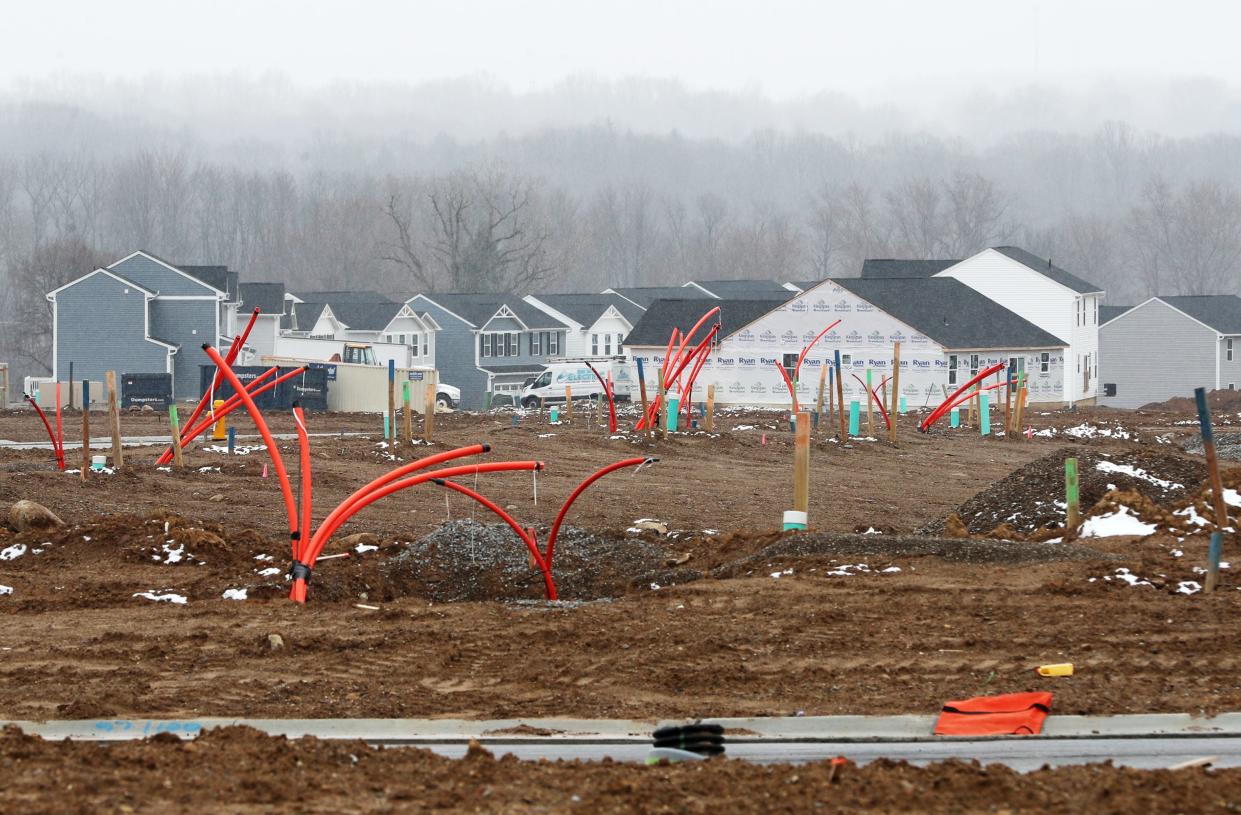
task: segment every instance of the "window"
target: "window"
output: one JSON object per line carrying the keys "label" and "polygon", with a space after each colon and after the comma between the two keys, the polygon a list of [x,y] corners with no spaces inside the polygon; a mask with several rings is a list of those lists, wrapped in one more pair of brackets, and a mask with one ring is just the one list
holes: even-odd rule
{"label": "window", "polygon": [[611,348],[612,338],[612,334],[604,334],[604,356],[611,356],[612,352]]}
{"label": "window", "polygon": [[420,341],[421,333],[415,333],[410,335],[410,343],[412,355],[416,356],[420,355],[419,349],[420,347]]}
{"label": "window", "polygon": [[979,369],[979,354],[971,354],[970,363],[971,378],[977,376]]}
{"label": "window", "polygon": [[851,364],[851,354],[843,354],[841,358],[841,366],[843,367]]}
{"label": "window", "polygon": [[592,333],[591,338],[591,356],[598,356],[599,352],[599,335],[595,333]]}
{"label": "window", "polygon": [[1049,373],[1050,367],[1050,352],[1042,352],[1040,355],[1040,373],[1045,374]]}
{"label": "window", "polygon": [[783,356],[783,362],[782,366],[786,374],[790,380],[794,380],[798,357],[799,355],[795,353],[785,353]]}
{"label": "window", "polygon": [[510,332],[505,334],[506,350],[506,356],[520,356],[520,334],[516,332]]}
{"label": "window", "polygon": [[957,355],[953,354],[948,356],[948,385],[957,385],[957,374],[958,360]]}
{"label": "window", "polygon": [[530,354],[533,356],[537,356],[541,354],[541,332],[531,332],[529,338]]}
{"label": "window", "polygon": [[623,341],[624,335],[620,333],[616,333],[616,351],[617,355],[622,354],[623,350]]}
{"label": "window", "polygon": [[1097,297],[1092,298],[1093,314],[1092,324],[1098,325],[1098,308],[1099,306]]}
{"label": "window", "polygon": [[493,334],[480,334],[479,339],[479,356],[485,358],[493,356]]}
{"label": "window", "polygon": [[1234,360],[1234,340],[1230,338],[1226,340],[1226,360],[1230,362]]}
{"label": "window", "polygon": [[559,355],[559,333],[554,331],[549,333],[547,346],[549,355],[554,356]]}

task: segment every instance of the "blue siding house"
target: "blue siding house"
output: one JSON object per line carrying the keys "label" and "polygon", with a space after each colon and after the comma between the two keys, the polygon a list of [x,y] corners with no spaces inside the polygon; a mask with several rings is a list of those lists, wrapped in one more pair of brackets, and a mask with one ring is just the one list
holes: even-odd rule
{"label": "blue siding house", "polygon": [[406,302],[418,313],[428,313],[440,329],[437,333],[435,362],[441,381],[461,389],[461,407],[469,411],[485,408],[489,394],[517,394],[527,379],[541,371],[549,358],[564,355],[568,325],[525,302],[521,296],[492,293],[418,294]]}
{"label": "blue siding house", "polygon": [[[234,288],[214,274],[225,267],[178,267],[140,250],[102,269],[95,270],[47,294],[53,310],[53,378],[66,382],[71,362],[75,379],[103,380],[105,372],[112,369],[118,373],[172,373],[174,397],[191,399],[199,394],[199,366],[209,361],[201,350],[202,343],[221,344],[221,327],[227,327],[230,309],[235,309],[235,295],[225,289]],[[215,280],[226,288],[219,288],[185,269],[203,270],[204,276]]]}

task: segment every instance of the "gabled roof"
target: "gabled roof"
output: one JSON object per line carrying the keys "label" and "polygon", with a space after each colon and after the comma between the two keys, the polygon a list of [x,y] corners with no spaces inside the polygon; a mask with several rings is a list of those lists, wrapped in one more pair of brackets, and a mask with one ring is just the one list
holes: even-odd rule
{"label": "gabled roof", "polygon": [[784,284],[784,288],[785,288],[791,291],[804,292],[820,284],[823,280],[814,280],[812,281],[790,281]]}
{"label": "gabled roof", "polygon": [[1120,316],[1135,306],[1099,305],[1099,324],[1102,325]]}
{"label": "gabled roof", "polygon": [[177,266],[145,250],[138,250],[110,264],[106,267],[110,270],[123,263],[137,256],[141,256],[170,270],[190,280],[213,290],[216,294],[228,297],[227,291],[189,273]]}
{"label": "gabled roof", "polygon": [[285,313],[285,284],[277,282],[253,282],[240,284],[239,289],[240,297],[244,307],[248,310],[258,307],[263,315],[279,315]]}
{"label": "gabled roof", "polygon": [[696,286],[710,295],[725,299],[729,298],[740,299],[763,293],[784,293],[788,291],[782,284],[772,280],[760,279],[733,279],[729,280],[692,280],[685,286]]}
{"label": "gabled roof", "polygon": [[911,278],[925,278],[930,277],[960,262],[960,260],[940,259],[925,260],[921,259],[900,259],[880,258],[864,260],[861,273],[861,278],[874,279]]}
{"label": "gabled roof", "polygon": [[44,297],[53,301],[58,293],[98,274],[104,275],[111,278],[124,285],[132,287],[149,296],[155,297],[155,293],[131,280],[109,269],[98,268],[72,280],[49,292]]}
{"label": "gabled roof", "polygon": [[1222,334],[1241,335],[1241,297],[1229,294],[1218,295],[1162,296],[1157,298]]}
{"label": "gabled roof", "polygon": [[319,302],[305,302],[294,304],[292,313],[296,315],[296,331],[311,331],[322,315],[324,310],[329,307],[327,303]]}
{"label": "gabled roof", "polygon": [[1021,248],[1009,246],[992,247],[997,251],[1060,284],[1080,294],[1101,293],[1103,289],[1076,276],[1052,264],[1050,260],[1041,258]]}
{"label": "gabled roof", "polygon": [[1066,347],[1066,343],[954,278],[931,277],[923,279],[888,279],[834,278],[833,282],[948,349],[1013,349]]}
{"label": "gabled roof", "polygon": [[[718,318],[721,327],[718,337],[722,339],[735,332],[777,308],[780,301],[769,299],[745,300],[725,300],[704,298],[695,300],[679,299],[654,300],[626,339],[626,345],[651,346],[661,347],[666,346],[674,328],[684,331],[690,330],[699,319],[712,308],[720,307]],[[716,320],[712,319],[699,330],[691,342],[700,341]]]}
{"label": "gabled roof", "polygon": [[520,296],[501,293],[425,293],[420,296],[462,319],[476,329],[481,328],[495,316],[503,306],[507,306],[527,329],[565,329],[567,325],[524,301]]}
{"label": "gabled roof", "polygon": [[685,287],[669,286],[667,287],[615,287],[607,289],[604,293],[611,292],[617,294],[644,308],[648,308],[654,301],[661,299],[700,299],[705,296],[702,291],[694,287]]}
{"label": "gabled roof", "polygon": [[404,304],[391,302],[345,302],[330,301],[333,313],[349,330],[370,331],[379,331],[385,328],[402,308]]}
{"label": "gabled roof", "polygon": [[612,293],[584,293],[580,294],[536,294],[534,298],[585,327],[593,325],[610,307],[614,307],[631,325],[636,325],[645,309],[620,295]]}

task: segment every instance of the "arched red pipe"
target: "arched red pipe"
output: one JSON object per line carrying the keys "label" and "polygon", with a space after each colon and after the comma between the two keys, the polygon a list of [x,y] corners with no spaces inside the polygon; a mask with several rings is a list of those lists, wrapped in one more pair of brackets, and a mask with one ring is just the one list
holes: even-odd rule
{"label": "arched red pipe", "polygon": [[55,412],[56,442],[59,453],[60,467],[63,472],[65,466],[64,461],[64,444],[63,437],[61,386],[59,381],[55,383],[55,393],[56,407]]}
{"label": "arched red pipe", "polygon": [[[678,357],[678,362],[671,376],[664,379],[665,391],[671,390],[673,380],[677,380],[687,364],[703,349],[709,347],[709,343],[716,333],[713,329],[690,353]],[[661,401],[658,394],[649,409],[646,416],[635,426],[638,431],[646,428],[647,422],[654,423],[661,405]]]}
{"label": "arched red pipe", "polygon": [[794,413],[798,412],[798,400],[795,392],[795,388],[793,382],[789,377],[787,372],[778,360],[773,360],[773,364],[777,367],[783,379],[790,394],[792,402],[792,408]]}
{"label": "arched red pipe", "polygon": [[390,483],[370,491],[350,503],[342,512],[334,513],[336,517],[321,524],[313,540],[311,550],[303,552],[305,566],[312,567],[326,543],[340,526],[355,514],[376,501],[394,493],[436,478],[445,479],[463,475],[522,470],[538,470],[543,468],[543,463],[536,461],[518,461],[514,462],[498,462],[452,467],[433,471]]}
{"label": "arched red pipe", "polygon": [[42,421],[49,436],[55,458],[60,470],[64,471],[65,467],[63,453],[61,446],[53,431],[49,422],[44,412],[33,398],[23,392],[23,398],[30,403]]}
{"label": "arched red pipe", "polygon": [[658,461],[658,458],[644,457],[637,457],[620,461],[606,466],[597,471],[580,483],[565,501],[560,510],[554,522],[548,538],[546,552],[544,558],[548,568],[552,569],[554,554],[554,546],[562,523],[569,509],[580,494],[596,481],[606,475],[619,469]]}
{"label": "arched red pipe", "polygon": [[868,389],[871,395],[878,406],[885,424],[885,428],[890,430],[891,426],[891,421],[883,400],[879,395],[879,391],[888,380],[889,378],[882,379],[878,385],[871,389],[867,388],[866,383],[856,374],[850,374],[862,385],[863,389]]}
{"label": "arched red pipe", "polygon": [[[219,420],[225,417],[242,404],[240,397],[234,393],[218,410],[194,427],[187,424],[179,442],[182,450]],[[305,371],[304,367],[289,372],[276,380],[265,385],[260,384],[279,368],[273,367],[249,383],[247,389],[253,399],[277,386],[282,382]],[[157,466],[167,465],[174,457],[171,445],[161,455],[156,462]]]}
{"label": "arched red pipe", "polygon": [[[982,371],[948,397],[919,424],[919,431],[926,432],[931,427],[945,414],[964,400],[960,397],[976,384],[997,371],[1001,370],[1006,366],[1007,362],[1000,362]],[[968,394],[963,398],[969,398],[973,394]]]}
{"label": "arched red pipe", "polygon": [[504,510],[484,496],[471,489],[450,480],[436,478],[431,479],[432,483],[454,490],[476,501],[494,513],[510,526],[527,547],[535,563],[540,570],[544,578],[546,598],[550,601],[558,601],[558,595],[550,569],[538,548],[537,543],[531,531],[525,530]]}
{"label": "arched red pipe", "polygon": [[801,366],[810,349],[829,331],[842,321],[838,319],[819,332],[811,342],[804,347],[797,361],[794,371],[794,379],[799,378]]}
{"label": "arched red pipe", "polygon": [[256,426],[267,448],[281,485],[288,518],[291,540],[296,551],[298,536],[298,514],[287,472],[275,441],[270,432],[261,412],[232,369],[210,343],[204,343],[202,347],[240,397]]}
{"label": "arched red pipe", "polygon": [[609,429],[611,433],[615,433],[617,429],[616,415],[612,391],[609,385],[589,361],[586,365],[596,377],[604,391],[608,403],[609,411]]}
{"label": "arched red pipe", "polygon": [[710,355],[712,348],[712,343],[722,324],[716,323],[700,346],[702,350],[698,354],[686,383],[685,390],[686,397],[684,406],[688,417],[692,401],[693,386],[697,377]]}

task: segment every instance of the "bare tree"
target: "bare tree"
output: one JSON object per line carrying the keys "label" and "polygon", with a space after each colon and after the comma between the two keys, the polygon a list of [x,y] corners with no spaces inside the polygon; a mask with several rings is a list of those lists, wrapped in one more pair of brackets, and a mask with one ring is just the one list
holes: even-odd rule
{"label": "bare tree", "polygon": [[1136,262],[1146,285],[1147,294],[1208,294],[1241,291],[1241,193],[1234,189],[1225,189],[1213,181],[1198,181],[1187,184],[1179,192],[1163,178],[1155,178],[1143,191],[1142,204],[1132,210],[1128,224]]}

